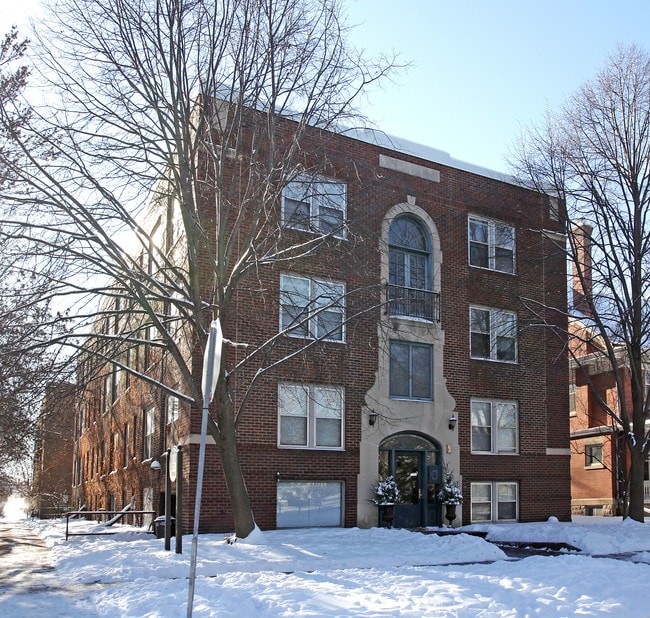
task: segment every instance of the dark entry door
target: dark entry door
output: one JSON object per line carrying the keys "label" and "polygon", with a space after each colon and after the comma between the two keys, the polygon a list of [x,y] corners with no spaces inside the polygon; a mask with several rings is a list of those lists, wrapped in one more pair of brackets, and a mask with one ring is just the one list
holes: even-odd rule
{"label": "dark entry door", "polygon": [[398,527],[412,528],[423,526],[422,499],[422,459],[424,454],[420,452],[395,451],[395,476],[401,495],[401,503],[396,506],[394,525]]}
{"label": "dark entry door", "polygon": [[396,527],[413,528],[428,526],[438,526],[442,524],[441,507],[436,499],[441,474],[440,450],[435,443],[421,436],[410,434],[400,434],[384,441],[380,448],[380,473],[382,477],[393,475],[400,490],[401,502],[394,509],[395,516],[393,524]]}

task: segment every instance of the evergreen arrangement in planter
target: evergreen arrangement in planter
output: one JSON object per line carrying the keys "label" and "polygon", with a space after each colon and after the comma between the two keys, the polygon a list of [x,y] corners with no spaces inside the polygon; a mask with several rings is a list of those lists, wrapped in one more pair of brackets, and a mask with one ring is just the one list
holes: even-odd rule
{"label": "evergreen arrangement in planter", "polygon": [[374,496],[373,501],[379,508],[379,521],[385,523],[387,528],[392,528],[392,524],[395,516],[394,510],[394,506],[400,502],[400,492],[395,479],[392,475],[383,480],[378,482],[374,489]]}
{"label": "evergreen arrangement in planter", "polygon": [[392,475],[383,480],[378,482],[374,489],[374,493],[375,497],[373,499],[374,504],[378,505],[394,505],[400,503],[400,493],[395,479]]}
{"label": "evergreen arrangement in planter", "polygon": [[463,498],[461,489],[459,483],[454,480],[453,473],[445,468],[444,475],[443,486],[438,495],[438,500],[446,505],[458,505],[462,504]]}

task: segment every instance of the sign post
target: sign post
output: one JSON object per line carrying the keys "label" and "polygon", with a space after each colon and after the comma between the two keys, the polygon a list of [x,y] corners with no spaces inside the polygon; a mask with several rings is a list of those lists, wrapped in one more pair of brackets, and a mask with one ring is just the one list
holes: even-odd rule
{"label": "sign post", "polygon": [[202,382],[203,400],[202,418],[196,492],[190,568],[187,609],[187,618],[191,618],[192,614],[195,582],[198,536],[204,467],[206,444],[208,409],[216,388],[220,370],[223,338],[220,322],[217,318],[211,325],[204,357]]}

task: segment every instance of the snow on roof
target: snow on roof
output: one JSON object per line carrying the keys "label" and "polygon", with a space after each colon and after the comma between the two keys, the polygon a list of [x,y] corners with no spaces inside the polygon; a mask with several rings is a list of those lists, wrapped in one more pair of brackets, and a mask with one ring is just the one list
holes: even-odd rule
{"label": "snow on roof", "polygon": [[353,128],[341,132],[346,136],[398,152],[414,156],[429,161],[511,184],[519,184],[514,177],[486,168],[453,158],[449,153],[435,148],[390,135],[382,131],[369,128]]}

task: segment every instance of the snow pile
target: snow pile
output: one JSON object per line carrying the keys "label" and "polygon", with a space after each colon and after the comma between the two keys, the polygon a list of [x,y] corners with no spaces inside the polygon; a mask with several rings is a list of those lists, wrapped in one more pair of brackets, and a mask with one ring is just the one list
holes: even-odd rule
{"label": "snow pile", "polygon": [[[264,617],[293,615],[319,617],[362,616],[442,617],[463,616],[616,616],[620,618],[648,615],[650,589],[640,583],[650,579],[650,525],[614,519],[582,518],[573,523],[553,521],[531,524],[468,526],[462,530],[485,532],[489,540],[507,543],[565,543],[580,549],[560,555],[531,556],[520,560],[509,559],[499,547],[477,536],[462,534],[441,536],[396,529],[308,529],[256,532],[251,538],[228,545],[222,535],[200,535],[193,614],[197,617],[248,616]],[[84,615],[89,616],[183,618],[186,614],[191,537],[184,537],[184,554],[164,550],[163,540],[124,526],[107,529],[90,522],[71,522],[72,532],[117,532],[102,536],[72,536],[66,543],[64,523],[25,520],[48,544],[60,590],[31,591],[29,595],[0,594],[0,615],[9,617],[47,613],[52,616]],[[628,560],[592,557],[610,553],[627,555]]]}

